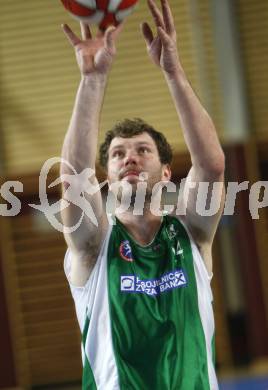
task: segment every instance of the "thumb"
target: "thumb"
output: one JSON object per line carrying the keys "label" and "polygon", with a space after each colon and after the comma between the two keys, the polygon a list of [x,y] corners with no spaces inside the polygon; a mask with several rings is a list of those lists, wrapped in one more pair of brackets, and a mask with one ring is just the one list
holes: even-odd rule
{"label": "thumb", "polygon": [[146,43],[146,46],[149,48],[153,40],[153,34],[151,29],[149,25],[145,22],[141,24],[141,30]]}

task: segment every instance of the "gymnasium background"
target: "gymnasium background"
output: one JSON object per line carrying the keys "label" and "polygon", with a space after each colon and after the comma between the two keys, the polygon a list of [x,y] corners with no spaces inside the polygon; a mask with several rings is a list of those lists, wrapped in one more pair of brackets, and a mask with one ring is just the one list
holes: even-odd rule
{"label": "gymnasium background", "polygon": [[[0,93],[1,111],[0,134],[0,162],[1,184],[13,180],[23,182],[23,192],[17,194],[23,207],[17,217],[1,217],[0,229],[0,388],[57,388],[79,383],[81,376],[80,337],[72,301],[62,267],[65,245],[60,233],[53,229],[41,213],[28,206],[29,202],[39,204],[38,179],[41,167],[47,159],[60,155],[62,142],[67,128],[79,79],[79,74],[72,49],[61,31],[60,24],[66,21],[78,31],[79,26],[65,11],[58,0],[2,0],[0,15]],[[261,0],[171,0],[177,28],[180,57],[191,83],[215,122],[225,151],[227,164],[226,181],[249,181],[249,188],[256,181],[267,180],[268,156],[268,2]],[[216,325],[217,364],[219,377],[223,382],[227,378],[265,376],[268,371],[268,337],[267,326],[268,304],[268,208],[261,209],[259,220],[252,220],[249,211],[249,190],[238,194],[234,216],[223,216],[214,245],[214,275],[213,284]],[[149,18],[145,0],[140,0],[138,9],[128,20],[118,44],[118,55],[111,74],[102,115],[100,140],[115,121],[127,117],[141,117],[166,134],[174,149],[173,180],[179,180],[187,174],[190,164],[174,108],[161,73],[149,62],[139,28],[140,22]],[[49,198],[52,203],[59,199],[60,186],[49,189]],[[49,182],[58,176],[56,165],[50,175]],[[268,389],[263,381],[263,387],[238,387],[253,389]]]}

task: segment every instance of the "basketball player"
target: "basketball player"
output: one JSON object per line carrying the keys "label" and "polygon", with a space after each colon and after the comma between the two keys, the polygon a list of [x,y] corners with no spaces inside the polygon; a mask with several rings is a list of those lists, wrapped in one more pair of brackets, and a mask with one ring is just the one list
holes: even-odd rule
{"label": "basketball player", "polygon": [[[214,365],[214,324],[210,283],[212,275],[211,247],[223,206],[224,196],[223,191],[217,191],[220,208],[214,216],[202,216],[196,209],[196,199],[199,182],[223,182],[224,172],[224,156],[212,121],[193,91],[183,70],[177,49],[175,28],[171,11],[167,0],[161,0],[161,11],[153,0],[148,0],[148,6],[153,18],[156,29],[155,36],[147,23],[143,23],[142,30],[150,59],[163,73],[178,114],[185,140],[191,156],[192,166],[186,179],[184,192],[179,205],[186,207],[186,216],[153,214],[150,204],[154,199],[155,184],[170,181],[171,149],[162,135],[141,120],[126,120],[118,124],[108,133],[100,151],[100,161],[105,168],[110,186],[116,183],[127,183],[134,195],[145,176],[147,186],[143,215],[134,215],[132,202],[128,210],[115,214],[115,225],[109,224],[99,191],[87,197],[98,221],[98,227],[86,215],[77,231],[65,235],[68,246],[65,262],[65,269],[70,285],[82,334],[83,389],[120,390],[187,390],[218,389]],[[95,169],[100,116],[106,84],[116,51],[115,44],[120,28],[110,28],[104,33],[92,38],[89,26],[82,24],[82,40],[65,25],[64,32],[74,48],[81,75],[81,79],[69,128],[63,146],[62,156],[80,173],[86,168]],[[61,213],[65,226],[74,225],[79,219],[82,210],[71,204]],[[70,168],[62,163],[61,174],[73,174]],[[97,180],[93,174],[87,184],[96,186]],[[122,200],[122,192],[118,196],[118,201]]]}

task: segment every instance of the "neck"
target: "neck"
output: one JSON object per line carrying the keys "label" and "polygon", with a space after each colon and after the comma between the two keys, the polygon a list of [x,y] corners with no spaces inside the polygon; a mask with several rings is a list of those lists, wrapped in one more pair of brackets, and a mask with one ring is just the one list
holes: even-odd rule
{"label": "neck", "polygon": [[143,215],[133,215],[133,210],[129,210],[123,213],[117,214],[115,215],[119,220],[125,227],[128,232],[135,240],[137,242],[141,245],[147,245],[152,242],[159,229],[161,225],[162,220],[162,216],[156,216],[150,212],[150,208],[145,207],[144,210]]}

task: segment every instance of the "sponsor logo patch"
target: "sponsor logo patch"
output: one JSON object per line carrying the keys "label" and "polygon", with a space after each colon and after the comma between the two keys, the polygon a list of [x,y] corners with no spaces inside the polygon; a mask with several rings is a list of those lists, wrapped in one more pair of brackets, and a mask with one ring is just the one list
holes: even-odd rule
{"label": "sponsor logo patch", "polygon": [[129,262],[132,262],[134,260],[132,254],[132,250],[130,244],[128,240],[124,240],[126,241],[121,242],[119,249],[120,256],[125,260]]}
{"label": "sponsor logo patch", "polygon": [[185,272],[182,268],[168,272],[157,279],[141,279],[135,275],[121,275],[121,284],[120,286],[121,292],[142,293],[151,296],[155,296],[167,291],[187,286],[187,280]]}
{"label": "sponsor logo patch", "polygon": [[121,276],[121,291],[135,291],[135,276],[131,275],[127,276]]}
{"label": "sponsor logo patch", "polygon": [[171,241],[175,236],[176,238],[177,232],[175,229],[174,224],[171,224],[169,227],[169,229],[167,231],[168,236]]}

